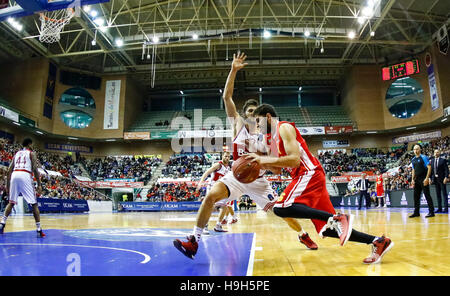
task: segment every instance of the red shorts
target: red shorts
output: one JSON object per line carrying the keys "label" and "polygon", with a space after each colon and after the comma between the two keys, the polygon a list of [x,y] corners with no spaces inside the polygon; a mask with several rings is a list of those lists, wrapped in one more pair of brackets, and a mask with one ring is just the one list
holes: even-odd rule
{"label": "red shorts", "polygon": [[[326,186],[326,181],[324,172],[321,170],[320,170],[306,172],[297,178],[294,178],[290,184],[286,188],[274,206],[283,208],[291,206],[294,203],[303,204],[311,208],[324,211],[332,214],[336,213],[329,196]],[[315,227],[318,234],[327,223],[327,221],[317,220],[313,219],[311,220]]]}
{"label": "red shorts", "polygon": [[378,187],[377,185],[376,191],[377,193],[377,197],[381,197],[384,196],[384,188],[382,186]]}

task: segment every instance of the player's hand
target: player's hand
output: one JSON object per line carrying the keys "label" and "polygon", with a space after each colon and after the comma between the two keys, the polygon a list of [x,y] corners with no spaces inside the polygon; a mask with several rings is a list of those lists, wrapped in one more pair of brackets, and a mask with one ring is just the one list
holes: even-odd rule
{"label": "player's hand", "polygon": [[42,190],[41,186],[37,186],[36,191],[37,195],[40,196],[42,195]]}
{"label": "player's hand", "polygon": [[261,164],[261,157],[258,155],[254,153],[249,153],[246,157],[245,155],[245,159],[250,160],[252,162],[257,162],[260,166]]}
{"label": "player's hand", "polygon": [[199,182],[196,188],[196,192],[197,192],[202,188],[203,184],[203,182]]}
{"label": "player's hand", "polygon": [[235,71],[237,71],[249,64],[244,62],[247,57],[244,53],[242,53],[238,52],[237,54],[233,54],[232,70]]}
{"label": "player's hand", "polygon": [[423,182],[424,187],[425,186],[428,186],[430,182],[429,183],[429,179],[425,179]]}
{"label": "player's hand", "polygon": [[444,183],[445,185],[448,181],[448,178],[444,178],[443,184]]}

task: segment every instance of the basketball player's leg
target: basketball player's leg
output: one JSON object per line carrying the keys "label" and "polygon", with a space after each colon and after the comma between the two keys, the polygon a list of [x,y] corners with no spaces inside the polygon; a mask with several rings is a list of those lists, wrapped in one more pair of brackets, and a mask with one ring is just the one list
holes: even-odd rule
{"label": "basketball player's leg", "polygon": [[203,201],[197,215],[196,223],[196,227],[203,229],[208,222],[211,216],[215,203],[228,197],[229,195],[229,191],[226,185],[221,182],[216,182],[212,187]]}

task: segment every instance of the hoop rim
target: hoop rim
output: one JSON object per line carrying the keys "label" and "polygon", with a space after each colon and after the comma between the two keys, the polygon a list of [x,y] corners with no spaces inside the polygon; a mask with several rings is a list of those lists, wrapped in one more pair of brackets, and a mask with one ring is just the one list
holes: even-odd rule
{"label": "hoop rim", "polygon": [[[43,12],[41,12],[39,13],[41,17],[42,17],[47,21],[49,21],[57,23],[65,22],[65,20],[63,19],[55,19],[47,17]],[[74,16],[75,12],[75,10],[74,9],[69,7],[70,8],[65,8],[68,9],[66,10],[71,12],[70,18]]]}

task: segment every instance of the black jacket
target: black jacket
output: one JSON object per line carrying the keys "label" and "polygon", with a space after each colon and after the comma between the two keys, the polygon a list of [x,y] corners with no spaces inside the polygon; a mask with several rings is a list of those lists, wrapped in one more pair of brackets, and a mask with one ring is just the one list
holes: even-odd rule
{"label": "black jacket", "polygon": [[444,179],[449,177],[449,171],[447,161],[444,157],[439,157],[437,168],[435,167],[436,162],[434,157],[430,161],[430,162],[432,169],[431,178],[433,182],[436,180],[436,173],[438,176],[437,178],[441,183]]}

